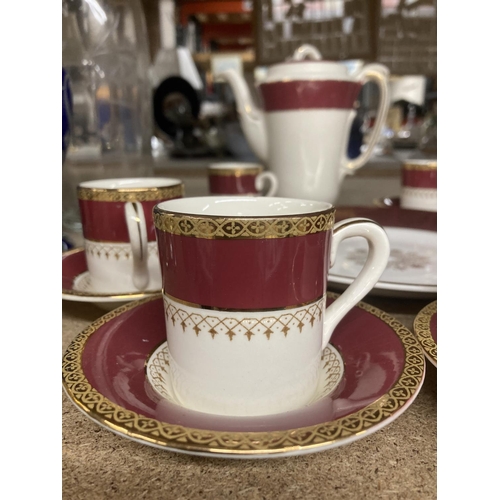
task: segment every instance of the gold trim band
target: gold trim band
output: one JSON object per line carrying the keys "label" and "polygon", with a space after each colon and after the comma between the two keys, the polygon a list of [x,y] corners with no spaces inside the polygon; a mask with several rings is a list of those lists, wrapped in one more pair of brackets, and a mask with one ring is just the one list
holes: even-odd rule
{"label": "gold trim band", "polygon": [[220,308],[198,304],[183,300],[163,292],[164,297],[174,302],[193,308],[208,310],[228,312],[243,312],[247,313],[258,312],[265,312],[280,311],[299,308],[310,305],[321,300],[325,296],[323,294],[316,298],[312,300],[307,302],[294,305],[275,308],[249,309]]}
{"label": "gold trim band", "polygon": [[416,316],[414,322],[414,330],[417,337],[425,352],[435,363],[437,366],[437,345],[432,336],[430,326],[430,322],[433,315],[437,313],[437,300],[424,307]]}
{"label": "gold trim band", "polygon": [[329,231],[333,228],[335,212],[334,208],[313,215],[301,216],[259,217],[223,217],[197,216],[166,212],[154,207],[153,214],[155,227],[164,232],[176,235],[205,239],[269,239],[295,237]]}
{"label": "gold trim band", "polygon": [[179,183],[171,186],[160,187],[138,188],[105,189],[97,188],[78,187],[77,190],[78,199],[86,201],[126,202],[164,201],[164,200],[183,197],[185,189],[183,183]]}
{"label": "gold trim band", "polygon": [[246,175],[257,175],[263,172],[263,167],[258,167],[246,168],[237,167],[233,168],[208,168],[208,175],[213,176],[240,177]]}
{"label": "gold trim band", "polygon": [[403,169],[406,170],[429,171],[437,169],[437,161],[431,160],[427,161],[423,160],[421,161],[408,161],[403,163]]}

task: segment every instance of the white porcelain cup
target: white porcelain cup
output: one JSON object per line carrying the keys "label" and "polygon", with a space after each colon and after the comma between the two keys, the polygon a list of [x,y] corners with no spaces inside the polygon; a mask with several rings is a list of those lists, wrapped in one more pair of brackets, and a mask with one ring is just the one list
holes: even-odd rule
{"label": "white porcelain cup", "polygon": [[154,206],[161,201],[184,196],[184,185],[179,179],[159,178],[125,178],[94,180],[80,183],[77,190],[84,239],[85,255],[92,288],[94,292],[108,294],[131,293],[150,290],[161,291],[161,277],[152,211]]}
{"label": "white porcelain cup", "polygon": [[[209,196],[165,201],[153,208],[161,268],[167,339],[170,355],[169,365],[176,397],[186,407],[207,413],[243,416],[273,414],[299,408],[308,403],[314,394],[319,380],[321,356],[337,324],[373,287],[386,267],[389,255],[389,241],[383,228],[371,220],[358,218],[344,220],[334,225],[335,208],[329,203],[295,199],[268,197]],[[356,236],[365,238],[370,245],[366,264],[353,282],[332,305],[326,307],[327,275],[341,240]]]}

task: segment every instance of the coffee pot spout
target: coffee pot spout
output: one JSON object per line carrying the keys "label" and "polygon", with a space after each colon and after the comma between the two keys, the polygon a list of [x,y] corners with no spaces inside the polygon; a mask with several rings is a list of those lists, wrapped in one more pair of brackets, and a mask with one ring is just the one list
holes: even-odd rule
{"label": "coffee pot spout", "polygon": [[235,97],[239,120],[246,138],[252,150],[260,160],[266,163],[268,158],[268,148],[266,126],[263,112],[257,108],[253,100],[246,82],[243,77],[234,70],[230,69],[225,71],[220,74],[220,78],[229,84]]}

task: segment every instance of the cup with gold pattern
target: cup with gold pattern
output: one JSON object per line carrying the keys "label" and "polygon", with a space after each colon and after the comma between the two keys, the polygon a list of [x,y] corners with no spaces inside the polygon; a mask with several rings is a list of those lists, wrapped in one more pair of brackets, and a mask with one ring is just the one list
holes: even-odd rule
{"label": "cup with gold pattern", "polygon": [[[370,219],[352,218],[334,224],[335,208],[326,202],[270,197],[228,196],[208,196],[165,201],[155,206],[154,214],[161,270],[167,341],[170,354],[169,365],[175,395],[181,404],[194,410],[221,415],[250,416],[279,413],[295,409],[307,404],[317,389],[322,355],[337,324],[373,287],[386,267],[389,255],[389,242],[384,229]],[[365,238],[370,245],[365,265],[352,283],[332,305],[326,307],[327,275],[341,240],[355,236]]]}
{"label": "cup with gold pattern", "polygon": [[180,180],[169,178],[120,178],[86,181],[78,185],[77,192],[84,239],[85,253],[92,290],[97,293],[132,293],[140,291],[161,290],[161,276],[152,210],[155,205],[162,201],[178,198],[184,196],[184,185]]}
{"label": "cup with gold pattern", "polygon": [[437,161],[426,159],[415,159],[405,161],[402,166],[401,179],[401,193],[400,204],[402,208],[407,209],[419,210],[433,212],[437,212]]}
{"label": "cup with gold pattern", "polygon": [[218,195],[253,195],[274,196],[278,187],[278,181],[276,175],[269,171],[264,171],[263,165],[256,163],[231,162],[229,163],[213,163],[208,167],[209,189],[211,194]]}

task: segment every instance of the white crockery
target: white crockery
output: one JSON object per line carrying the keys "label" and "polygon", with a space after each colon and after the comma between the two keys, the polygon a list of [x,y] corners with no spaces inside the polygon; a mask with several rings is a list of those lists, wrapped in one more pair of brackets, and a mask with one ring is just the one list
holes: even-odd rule
{"label": "white crockery", "polygon": [[[297,97],[290,98],[286,105],[274,105],[285,91],[279,90],[269,96],[262,110],[255,105],[245,80],[234,69],[221,73],[220,78],[228,82],[235,96],[240,122],[250,146],[259,159],[278,177],[279,184],[276,196],[304,198],[335,203],[337,199],[345,176],[353,173],[367,163],[378,141],[389,108],[388,89],[388,68],[379,64],[368,64],[351,74],[343,63],[323,61],[318,51],[313,47],[306,45],[297,49],[290,61],[270,66],[266,77],[259,85],[263,93],[266,86],[296,84],[294,91]],[[377,118],[365,150],[355,160],[347,157],[347,145],[353,121],[356,113],[352,91],[335,103],[327,96],[338,91],[327,86],[362,83],[374,81],[380,90]],[[308,87],[309,94],[307,105],[297,102]],[[315,86],[327,88],[319,93],[315,102]],[[307,56],[314,60],[306,61]]]}
{"label": "white crockery", "polygon": [[[163,293],[172,383],[176,399],[184,406],[204,412],[222,415],[249,416],[279,413],[302,407],[310,401],[318,387],[321,357],[337,324],[373,287],[386,267],[390,245],[383,228],[372,221],[360,218],[343,220],[333,226],[323,225],[321,231],[333,233],[333,243],[330,248],[330,236],[325,237],[321,253],[325,261],[325,275],[314,277],[299,275],[301,279],[323,279],[321,296],[313,301],[295,306],[234,310],[223,306],[209,307],[171,296],[164,285]],[[155,207],[155,214],[160,215],[202,218],[206,228],[223,225],[241,227],[246,217],[262,223],[286,223],[304,230],[306,220],[328,219],[333,213],[332,205],[325,202],[296,199],[245,196],[185,198],[162,202]],[[335,259],[339,243],[350,237],[362,237],[368,241],[370,249],[364,266],[352,283],[334,303],[326,308],[326,270]],[[203,239],[204,235],[195,237],[202,248],[224,253],[228,267],[241,260],[240,252],[245,252],[245,246],[257,240],[259,244],[273,246],[274,266],[279,260],[296,269],[301,266],[301,256],[290,249],[288,239],[304,238],[316,246],[318,232],[312,231],[303,236],[281,237],[241,239],[227,237],[218,241],[221,246],[214,250],[214,239]],[[182,246],[177,247],[178,255],[167,241],[159,239],[160,260],[164,259],[174,266],[181,266],[185,259]],[[201,265],[196,269],[189,269],[193,277],[209,271]],[[182,222],[167,225],[168,229],[181,227]],[[302,286],[290,278],[289,287]],[[186,238],[186,244],[193,241],[192,235],[178,238]],[[161,268],[167,273],[173,272],[167,267]],[[214,279],[213,286],[223,286]],[[246,283],[241,281],[238,286],[245,287]],[[263,261],[262,266],[271,265]]]}

